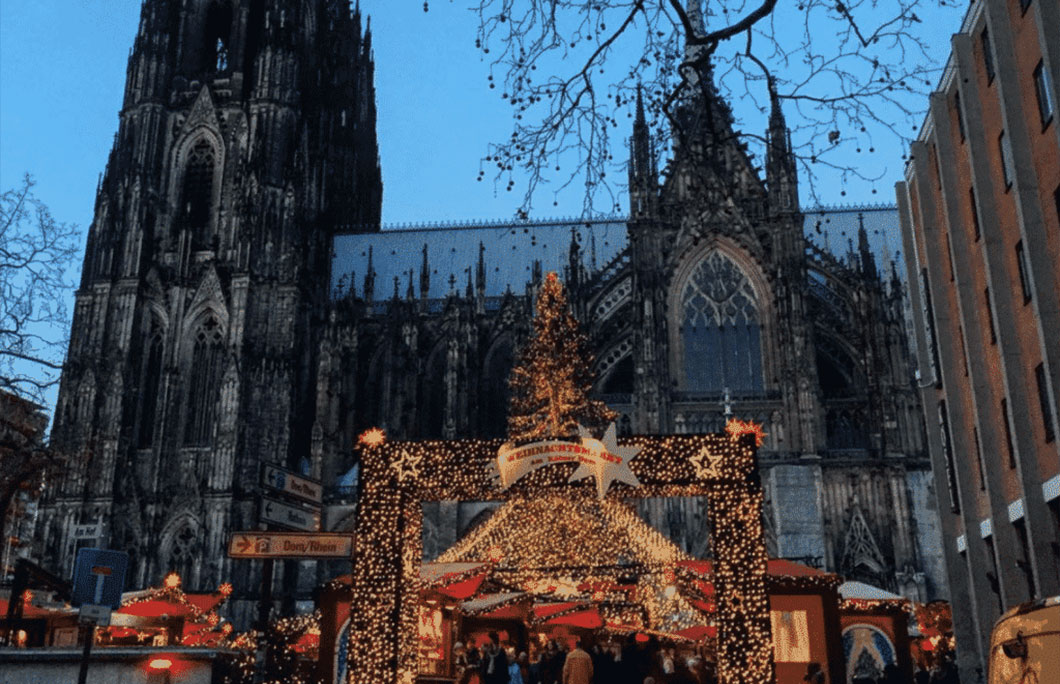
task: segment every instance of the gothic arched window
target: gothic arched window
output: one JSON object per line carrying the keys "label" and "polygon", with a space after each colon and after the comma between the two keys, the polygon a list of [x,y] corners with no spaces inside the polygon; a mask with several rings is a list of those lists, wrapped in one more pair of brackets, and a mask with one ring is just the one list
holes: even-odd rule
{"label": "gothic arched window", "polygon": [[228,46],[230,39],[232,20],[232,10],[229,4],[214,1],[210,6],[207,12],[205,25],[203,70],[207,72],[222,73],[228,70]]}
{"label": "gothic arched window", "polygon": [[162,331],[157,322],[153,322],[145,347],[140,387],[140,404],[139,427],[136,445],[140,448],[146,448],[152,445],[155,433],[156,411],[161,383],[163,352],[163,338]]}
{"label": "gothic arched window", "polygon": [[501,437],[506,434],[508,405],[510,400],[508,379],[513,363],[513,347],[510,335],[505,332],[492,346],[486,357],[480,382],[479,405],[479,415],[480,419],[479,434],[484,437]]}
{"label": "gothic arched window", "polygon": [[722,392],[725,388],[737,392],[757,391],[763,388],[761,334],[756,296],[748,278],[734,262],[720,252],[712,252],[696,266],[684,289],[681,298],[683,365],[686,390],[702,392]]}
{"label": "gothic arched window", "polygon": [[207,140],[200,140],[190,151],[185,168],[181,194],[181,208],[183,224],[191,232],[194,250],[210,249],[212,245],[212,233],[211,228],[213,203],[213,192],[216,157],[213,146]]}
{"label": "gothic arched window", "polygon": [[444,429],[447,396],[446,377],[446,344],[443,340],[428,358],[425,371],[421,376],[421,397],[422,401],[419,407],[420,415],[420,438],[442,438]]}
{"label": "gothic arched window", "polygon": [[164,547],[165,553],[162,570],[166,573],[175,572],[181,577],[186,590],[191,588],[195,579],[193,574],[198,565],[199,558],[198,527],[191,519],[185,519],[169,537]]}
{"label": "gothic arched window", "polygon": [[184,442],[186,446],[205,446],[210,443],[214,421],[217,411],[224,356],[223,333],[216,319],[210,316],[198,328],[194,336],[190,369],[188,381],[187,406],[187,416]]}

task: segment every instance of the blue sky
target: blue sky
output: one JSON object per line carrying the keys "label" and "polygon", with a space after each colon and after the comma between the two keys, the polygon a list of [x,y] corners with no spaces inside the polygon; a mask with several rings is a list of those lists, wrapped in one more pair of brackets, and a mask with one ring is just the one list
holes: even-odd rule
{"label": "blue sky", "polygon": [[[476,179],[487,141],[505,137],[510,131],[509,107],[486,85],[487,67],[474,47],[476,23],[465,2],[434,1],[428,14],[419,0],[361,0],[362,10],[371,17],[376,63],[378,127],[384,182],[384,223],[397,223],[510,217],[522,196]],[[138,22],[140,0],[5,0],[0,3],[0,186],[10,188],[25,171],[36,176],[38,193],[58,219],[86,227],[90,222],[96,182],[116,131],[128,55]],[[891,201],[891,187],[901,174],[900,148],[879,152],[889,176],[873,185],[850,184],[844,197],[836,183],[824,202],[835,203]],[[581,194],[573,188],[560,196],[554,208],[550,191],[537,204],[536,216],[565,216],[581,212]],[[948,35],[958,28],[960,13],[948,9],[931,40],[938,48],[939,60],[948,52]]]}

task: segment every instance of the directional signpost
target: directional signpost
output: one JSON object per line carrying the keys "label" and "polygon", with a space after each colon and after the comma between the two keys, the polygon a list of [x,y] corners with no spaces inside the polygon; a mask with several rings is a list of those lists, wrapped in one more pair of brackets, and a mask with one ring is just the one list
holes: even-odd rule
{"label": "directional signpost", "polygon": [[268,497],[262,497],[262,502],[260,520],[268,524],[273,524],[292,529],[314,532],[320,529],[320,508],[311,509],[290,505]]}
{"label": "directional signpost", "polygon": [[97,624],[109,624],[112,609],[119,607],[129,560],[128,554],[119,551],[83,548],[78,550],[75,563],[71,603],[75,606],[80,606],[81,621],[86,623],[84,644],[78,682],[82,684],[86,683],[90,654]]}
{"label": "directional signpost", "polygon": [[348,534],[321,533],[265,532],[233,532],[229,540],[228,557],[239,559],[351,559],[353,550],[353,537]]}
{"label": "directional signpost", "polygon": [[[264,492],[260,498],[259,523],[271,527],[277,526],[302,532],[294,533],[263,531],[236,532],[230,537],[228,556],[237,559],[256,559],[262,561],[262,588],[259,602],[258,629],[262,634],[267,630],[272,604],[272,582],[275,559],[352,558],[352,539],[346,535],[322,534],[317,532],[321,526],[321,507],[323,500],[323,486],[321,482],[271,464],[265,464],[261,472],[261,484]],[[266,654],[259,650],[256,658],[258,665],[255,681],[262,680]],[[266,639],[259,639],[259,644],[266,644]]]}
{"label": "directional signpost", "polygon": [[71,537],[75,540],[90,539],[98,539],[101,535],[102,522],[83,524],[75,525],[72,529]]}
{"label": "directional signpost", "polygon": [[263,485],[275,490],[312,504],[321,504],[323,500],[323,487],[321,482],[310,479],[273,465],[265,465],[263,471]]}

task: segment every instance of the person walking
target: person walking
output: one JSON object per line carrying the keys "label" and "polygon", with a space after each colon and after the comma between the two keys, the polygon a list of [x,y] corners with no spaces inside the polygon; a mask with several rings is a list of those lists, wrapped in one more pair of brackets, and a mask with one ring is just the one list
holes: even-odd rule
{"label": "person walking", "polygon": [[591,684],[593,680],[593,668],[592,657],[582,648],[579,641],[575,647],[566,657],[564,664],[562,678],[562,684]]}
{"label": "person walking", "polygon": [[484,684],[509,684],[509,665],[506,651],[500,646],[499,635],[491,630],[489,634],[489,642],[485,645],[481,665]]}

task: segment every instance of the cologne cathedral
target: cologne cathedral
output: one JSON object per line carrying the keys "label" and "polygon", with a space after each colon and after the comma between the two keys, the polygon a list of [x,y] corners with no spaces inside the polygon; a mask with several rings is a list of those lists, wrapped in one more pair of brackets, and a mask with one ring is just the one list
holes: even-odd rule
{"label": "cologne cathedral", "polygon": [[[759,453],[770,555],[796,559],[920,600],[946,597],[937,515],[906,333],[903,285],[878,237],[899,233],[893,208],[800,211],[795,163],[780,102],[773,97],[764,170],[737,140],[729,107],[709,86],[681,106],[689,134],[660,172],[641,102],[630,133],[628,217],[518,222],[380,229],[382,188],[376,138],[371,36],[348,0],[144,0],[113,149],[98,188],[52,439],[73,458],[70,470],[49,488],[36,535],[46,566],[68,575],[76,547],[99,545],[131,553],[130,586],[143,586],[177,570],[192,589],[232,580],[239,592],[253,592],[256,564],[225,558],[226,539],[232,530],[256,529],[262,465],[277,464],[324,481],[324,530],[351,529],[356,506],[355,438],[369,427],[383,427],[392,440],[504,436],[512,357],[529,334],[534,295],[546,271],[558,272],[595,355],[596,394],[618,413],[619,434],[682,434],[720,431],[729,415],[761,422],[769,438]],[[710,556],[704,504],[696,499],[645,500],[635,505],[647,521],[695,556]],[[491,504],[449,501],[425,507],[424,555],[433,558],[491,513]],[[276,572],[291,596],[329,578],[327,564],[286,562]],[[72,539],[75,524],[103,523],[97,540]]]}

